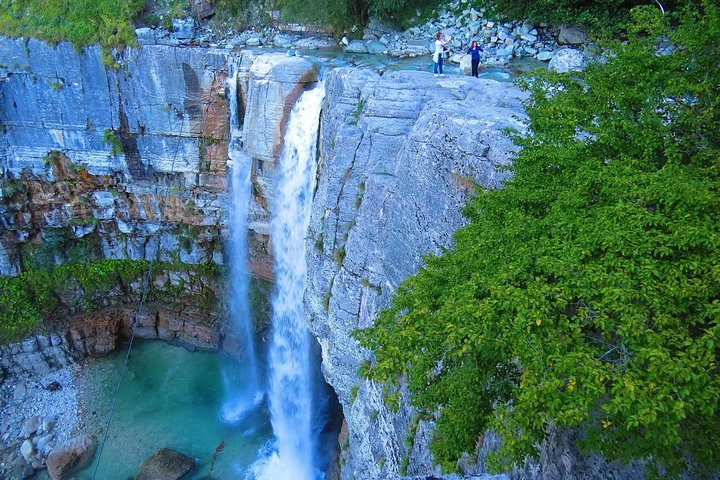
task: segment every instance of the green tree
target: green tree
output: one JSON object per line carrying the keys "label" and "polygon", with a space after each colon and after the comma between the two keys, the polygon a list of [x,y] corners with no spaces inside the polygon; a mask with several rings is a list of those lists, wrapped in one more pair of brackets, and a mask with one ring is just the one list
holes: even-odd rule
{"label": "green tree", "polygon": [[416,15],[417,10],[425,10],[436,7],[441,4],[443,0],[282,0],[278,3],[287,19],[301,21],[307,21],[330,26],[337,32],[348,31],[355,25],[360,26],[365,25],[370,15],[380,18],[395,24],[400,25],[408,19]]}
{"label": "green tree", "polygon": [[[437,461],[451,470],[462,451],[473,451],[485,428],[494,428],[504,441],[493,462],[498,470],[523,461],[546,438],[548,426],[581,429],[583,449],[601,452],[609,459],[651,458],[650,468],[672,475],[686,468],[701,476],[720,465],[720,221],[720,13],[716,4],[708,0],[679,17],[661,16],[658,8],[636,10],[636,26],[624,44],[614,44],[605,64],[595,63],[583,74],[539,74],[525,84],[532,94],[526,105],[529,131],[515,140],[522,148],[510,167],[515,174],[500,190],[480,191],[464,211],[471,222],[455,234],[456,247],[442,255],[426,257],[423,268],[399,287],[391,307],[381,312],[372,328],[355,333],[361,344],[375,352],[369,376],[392,385],[406,378],[414,405],[426,413],[440,412],[431,448]],[[669,56],[655,53],[665,34],[677,48]]]}
{"label": "green tree", "polygon": [[546,22],[557,25],[567,23],[589,25],[600,30],[605,29],[616,30],[627,20],[631,9],[640,5],[652,5],[656,8],[672,11],[692,2],[685,0],[542,0],[480,0],[490,15],[509,20],[527,19],[533,22]]}

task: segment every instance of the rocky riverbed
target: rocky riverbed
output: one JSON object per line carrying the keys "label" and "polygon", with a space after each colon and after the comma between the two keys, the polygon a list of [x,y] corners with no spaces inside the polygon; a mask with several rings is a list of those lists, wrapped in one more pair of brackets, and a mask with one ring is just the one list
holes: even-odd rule
{"label": "rocky riverbed", "polygon": [[[453,0],[437,12],[436,18],[422,22],[418,19],[415,25],[402,32],[373,18],[363,30],[356,28],[336,38],[326,32],[302,25],[276,23],[239,32],[231,28],[223,28],[201,16],[172,19],[172,31],[161,27],[140,27],[136,32],[140,45],[195,45],[219,48],[270,47],[286,49],[291,52],[306,52],[319,49],[342,48],[346,53],[383,55],[396,58],[425,57],[429,58],[434,49],[435,34],[440,31],[453,39],[448,45],[447,63],[458,65],[466,73],[470,73],[470,58],[464,54],[472,41],[477,41],[483,50],[481,65],[506,65],[516,58],[530,58],[550,63],[551,67],[560,71],[581,70],[585,64],[585,49],[589,40],[585,29],[574,26],[553,26],[522,21],[499,22],[487,16],[485,10],[469,0]],[[279,18],[281,12],[275,12],[275,18]],[[213,15],[209,10],[202,15]]]}
{"label": "rocky riverbed", "polygon": [[78,382],[83,370],[83,364],[73,364],[52,373],[38,377],[26,377],[8,376],[0,385],[0,433],[2,442],[0,446],[0,478],[11,479],[23,479],[32,477],[36,469],[43,469],[50,453],[54,447],[65,443],[82,432],[87,424],[82,420],[81,391],[78,387]]}

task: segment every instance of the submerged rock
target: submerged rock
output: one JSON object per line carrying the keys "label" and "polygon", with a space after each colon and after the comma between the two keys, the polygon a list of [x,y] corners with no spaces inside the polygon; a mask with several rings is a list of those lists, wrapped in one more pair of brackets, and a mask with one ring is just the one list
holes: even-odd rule
{"label": "submerged rock", "polygon": [[137,480],[178,480],[195,468],[195,460],[174,450],[162,448],[143,462],[138,475]]}
{"label": "submerged rock", "polygon": [[54,480],[66,480],[72,472],[76,471],[85,467],[90,463],[94,454],[96,446],[95,438],[84,435],[69,440],[53,448],[48,457],[46,463],[49,475]]}

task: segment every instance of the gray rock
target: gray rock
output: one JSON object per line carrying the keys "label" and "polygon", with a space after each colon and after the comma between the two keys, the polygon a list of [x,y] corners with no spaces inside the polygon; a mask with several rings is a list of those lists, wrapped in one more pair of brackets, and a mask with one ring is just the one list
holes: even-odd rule
{"label": "gray rock", "polygon": [[580,45],[586,43],[588,39],[588,36],[585,29],[579,26],[565,25],[561,27],[558,37],[558,43],[563,44],[576,45]]}
{"label": "gray rock", "polygon": [[281,33],[273,36],[273,43],[277,46],[284,48],[287,48],[293,45],[293,44],[300,38],[296,35]]}
{"label": "gray rock", "polygon": [[137,480],[178,480],[195,468],[195,460],[171,449],[163,448],[157,452],[143,462],[138,475]]}
{"label": "gray rock", "polygon": [[364,42],[359,40],[352,40],[345,49],[348,53],[367,53],[368,51]]}
{"label": "gray rock", "polygon": [[195,38],[196,28],[195,20],[191,17],[187,17],[182,19],[178,18],[172,19],[172,23],[173,27],[172,37],[177,40],[189,40]]}
{"label": "gray rock", "polygon": [[48,433],[44,435],[37,438],[35,445],[39,454],[42,456],[46,456],[52,448],[50,444],[54,440],[55,436],[53,433]]}
{"label": "gray rock", "polygon": [[554,52],[546,51],[542,51],[538,52],[535,58],[536,58],[541,61],[547,61],[551,60],[554,54]]}
{"label": "gray rock", "polygon": [[259,46],[263,44],[262,38],[258,37],[251,37],[246,40],[246,45],[248,46],[255,47]]}
{"label": "gray rock", "polygon": [[46,461],[48,472],[52,480],[65,480],[70,474],[87,466],[91,461],[95,451],[96,445],[95,439],[89,436],[78,436],[54,447],[50,452]]}
{"label": "gray rock", "polygon": [[379,41],[367,41],[366,46],[367,52],[371,54],[380,54],[384,53],[387,49],[386,45]]}
{"label": "gray rock", "polygon": [[27,439],[36,434],[41,424],[41,420],[39,416],[33,416],[26,420],[21,429],[19,434],[19,438]]}
{"label": "gray rock", "polygon": [[271,54],[258,57],[247,71],[247,91],[243,93],[248,101],[243,129],[243,135],[246,140],[245,148],[252,157],[272,163],[279,154],[286,113],[302,90],[303,86],[317,81],[316,67],[307,59],[287,56],[283,54]]}
{"label": "gray rock", "polygon": [[49,432],[54,429],[57,421],[57,419],[53,417],[44,420],[42,426],[42,428],[44,432]]}
{"label": "gray rock", "polygon": [[20,452],[24,460],[29,463],[34,459],[35,453],[35,448],[31,440],[27,439],[22,442],[20,449]]}
{"label": "gray rock", "polygon": [[296,48],[314,50],[319,48],[323,48],[335,46],[335,43],[329,39],[318,38],[314,37],[309,37],[298,40],[295,44]]}
{"label": "gray rock", "polygon": [[509,45],[511,46],[506,46],[502,48],[497,49],[496,54],[499,56],[510,56],[513,54],[514,50],[514,45]]}
{"label": "gray rock", "polygon": [[155,30],[151,28],[145,27],[135,29],[136,36],[140,45],[153,45],[156,43],[156,39]]}
{"label": "gray rock", "polygon": [[566,73],[572,71],[580,71],[584,70],[586,63],[583,52],[575,49],[565,48],[556,51],[549,63],[549,68],[560,73]]}
{"label": "gray rock", "polygon": [[192,0],[191,5],[192,10],[193,14],[197,19],[202,20],[209,18],[215,14],[214,8],[205,0]]}

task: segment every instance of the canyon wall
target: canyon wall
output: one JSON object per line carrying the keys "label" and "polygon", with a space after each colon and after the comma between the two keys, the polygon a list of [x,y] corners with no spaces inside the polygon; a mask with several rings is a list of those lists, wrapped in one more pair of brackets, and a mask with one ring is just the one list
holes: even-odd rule
{"label": "canyon wall", "polygon": [[[228,182],[229,101],[225,88],[230,71],[238,85],[237,108],[246,160],[252,162],[253,195],[249,223],[251,267],[256,278],[272,279],[269,221],[274,191],[273,173],[280,153],[284,125],[295,98],[317,81],[317,67],[309,60],[277,54],[264,55],[215,49],[150,45],[113,55],[118,68],[104,66],[99,47],[77,51],[64,42],[55,47],[40,42],[0,38],[0,275],[12,276],[38,267],[109,258],[164,261],[182,265],[223,264]],[[326,91],[319,138],[320,162],[310,228],[307,234],[309,280],[305,298],[310,328],[321,346],[324,376],[337,393],[345,415],[339,473],[344,480],[440,475],[427,449],[433,422],[418,419],[405,395],[397,413],[385,406],[381,386],[360,377],[357,369],[372,356],[350,337],[353,330],[371,325],[378,310],[387,305],[399,284],[421,266],[423,256],[452,248],[452,233],[466,223],[460,211],[476,186],[496,188],[507,174],[497,168],[507,163],[513,149],[505,129],[523,130],[523,93],[511,84],[453,75],[437,79],[427,72],[388,72],[383,75],[356,67],[325,71]],[[106,303],[101,310],[76,317],[59,332],[35,336],[0,351],[0,365],[19,374],[41,373],[81,357],[111,351],[128,326],[132,311]],[[139,335],[206,349],[222,348],[222,333],[214,304],[199,310],[180,304],[151,304],[137,326]],[[593,456],[580,459],[571,436],[553,433],[553,440],[543,448],[542,461],[498,478],[640,478]],[[186,272],[160,274],[156,285],[180,297],[196,288],[220,289]],[[466,475],[484,475],[484,456],[495,440],[488,434],[483,450],[465,458],[461,466]],[[129,297],[136,300],[140,285],[133,285]]]}
{"label": "canyon wall", "polygon": [[452,233],[465,223],[460,211],[476,185],[495,188],[508,173],[499,173],[497,167],[506,163],[513,146],[503,132],[506,128],[521,129],[523,93],[511,84],[459,76],[438,79],[425,72],[392,72],[381,76],[370,71],[347,68],[329,72],[326,79],[326,102],[322,117],[320,173],[308,239],[309,284],[306,296],[313,331],[322,347],[324,377],[335,389],[343,407],[349,437],[343,453],[343,479],[393,478],[401,475],[439,474],[427,451],[430,424],[414,421],[414,412],[404,400],[398,413],[390,411],[383,400],[382,386],[358,377],[359,366],[372,356],[350,337],[351,331],[371,325],[378,309],[389,305],[391,295],[407,276],[417,271],[425,255],[452,247]]}

